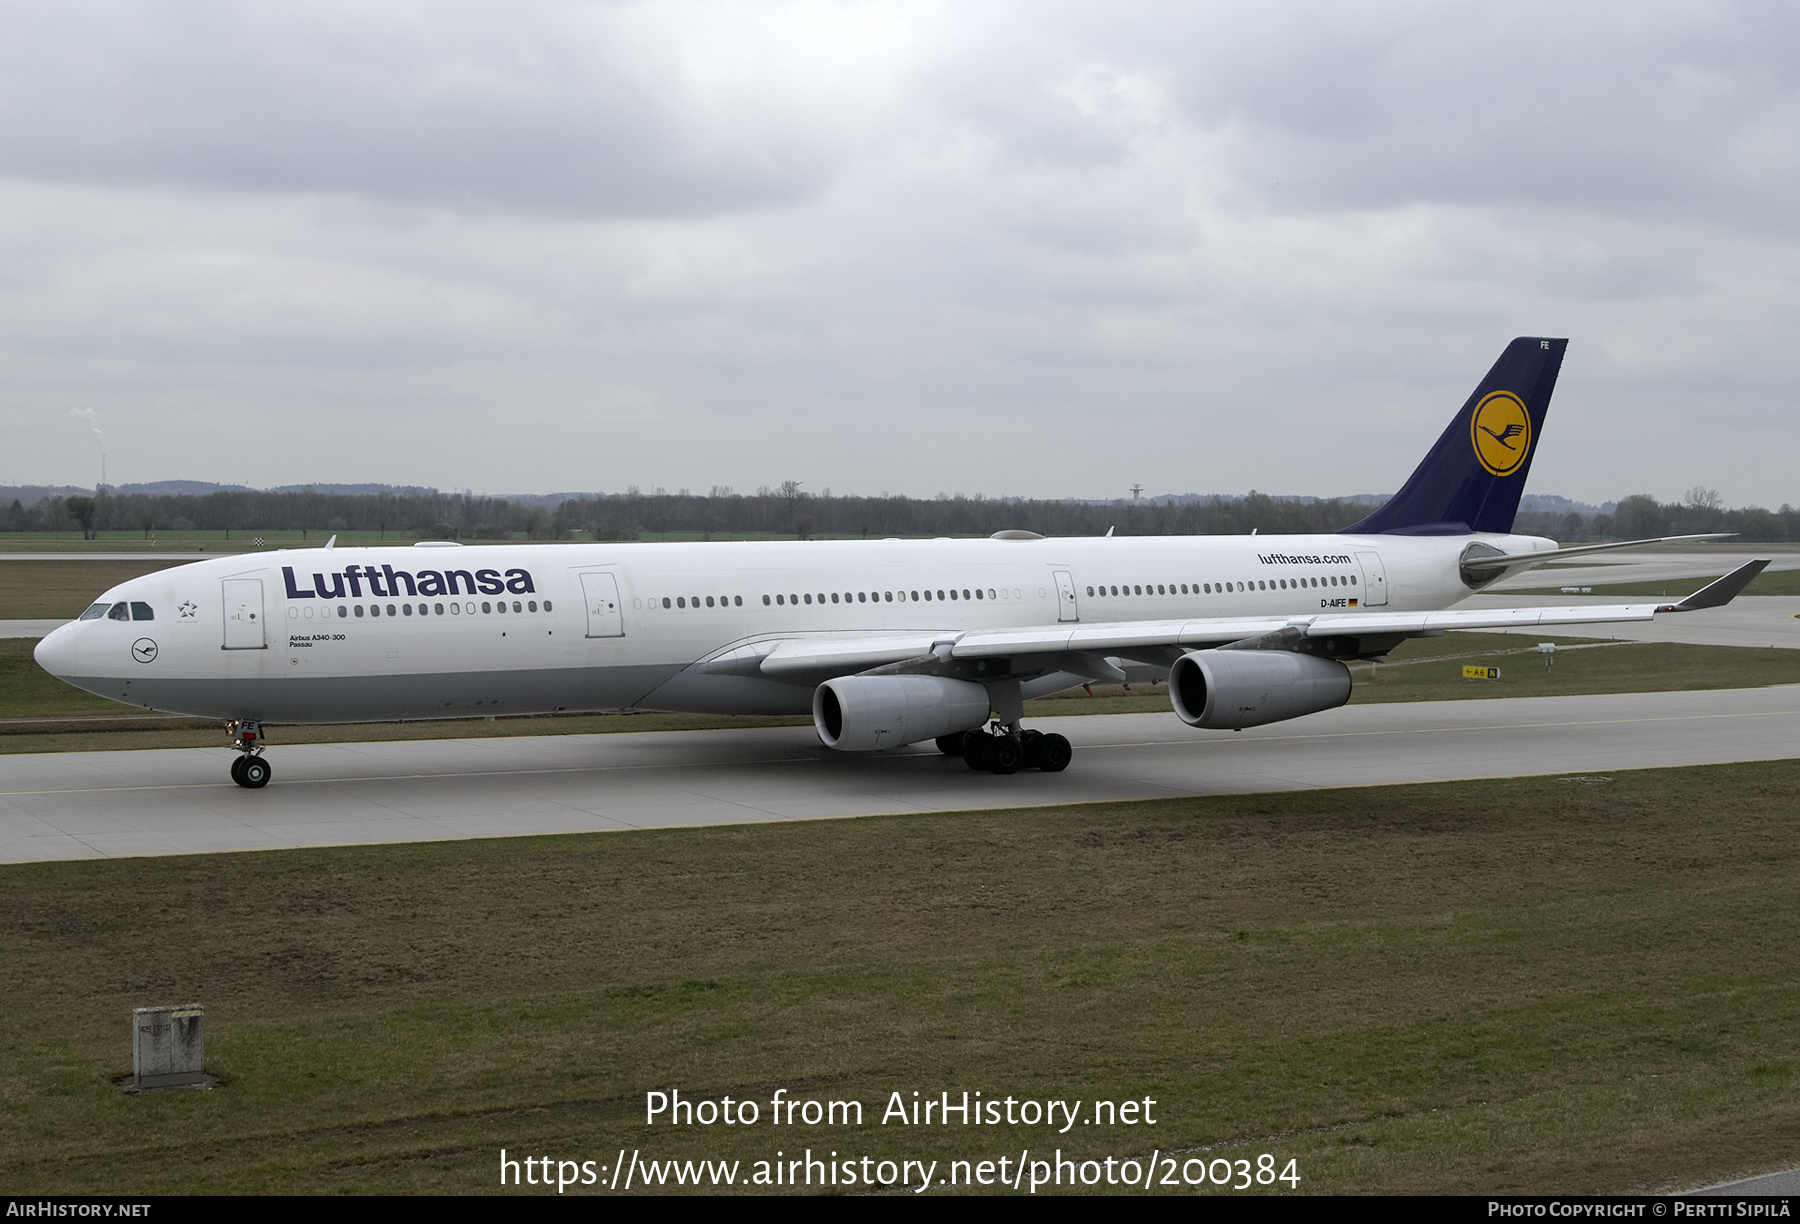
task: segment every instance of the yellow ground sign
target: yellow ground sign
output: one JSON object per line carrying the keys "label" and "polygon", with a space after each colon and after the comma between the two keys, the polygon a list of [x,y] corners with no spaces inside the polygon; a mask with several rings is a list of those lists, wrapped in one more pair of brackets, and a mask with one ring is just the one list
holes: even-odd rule
{"label": "yellow ground sign", "polygon": [[1462,669],[1463,678],[1467,679],[1488,680],[1499,680],[1501,676],[1501,670],[1497,667],[1473,666],[1465,665]]}

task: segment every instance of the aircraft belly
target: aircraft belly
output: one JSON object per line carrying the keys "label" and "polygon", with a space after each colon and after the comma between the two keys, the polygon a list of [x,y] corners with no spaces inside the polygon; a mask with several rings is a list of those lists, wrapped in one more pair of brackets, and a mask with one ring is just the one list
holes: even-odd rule
{"label": "aircraft belly", "polygon": [[815,686],[784,683],[762,677],[710,674],[683,670],[637,702],[638,707],[647,710],[695,713],[781,715],[811,713]]}

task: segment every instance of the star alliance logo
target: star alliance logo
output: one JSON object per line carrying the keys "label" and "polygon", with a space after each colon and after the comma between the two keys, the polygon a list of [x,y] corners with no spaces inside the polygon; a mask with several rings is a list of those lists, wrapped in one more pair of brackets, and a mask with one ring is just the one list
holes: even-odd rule
{"label": "star alliance logo", "polygon": [[197,605],[190,600],[182,603],[178,608],[178,614],[180,619],[194,619],[197,614]]}

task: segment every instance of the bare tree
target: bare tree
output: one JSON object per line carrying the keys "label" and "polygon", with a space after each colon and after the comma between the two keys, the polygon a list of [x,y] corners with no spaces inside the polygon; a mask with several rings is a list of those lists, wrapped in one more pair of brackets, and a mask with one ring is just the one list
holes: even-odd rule
{"label": "bare tree", "polygon": [[[803,539],[807,532],[801,530],[796,519],[796,508],[803,495],[800,488],[802,482],[787,480],[780,485],[777,494],[784,501],[788,522]],[[810,529],[810,519],[808,525]]]}

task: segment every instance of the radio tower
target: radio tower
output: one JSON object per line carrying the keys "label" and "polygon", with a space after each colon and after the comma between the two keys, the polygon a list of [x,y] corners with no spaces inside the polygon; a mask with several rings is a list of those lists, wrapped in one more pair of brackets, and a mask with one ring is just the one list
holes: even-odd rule
{"label": "radio tower", "polygon": [[1135,482],[1131,487],[1134,503],[1140,500],[1141,488],[1143,487]]}

